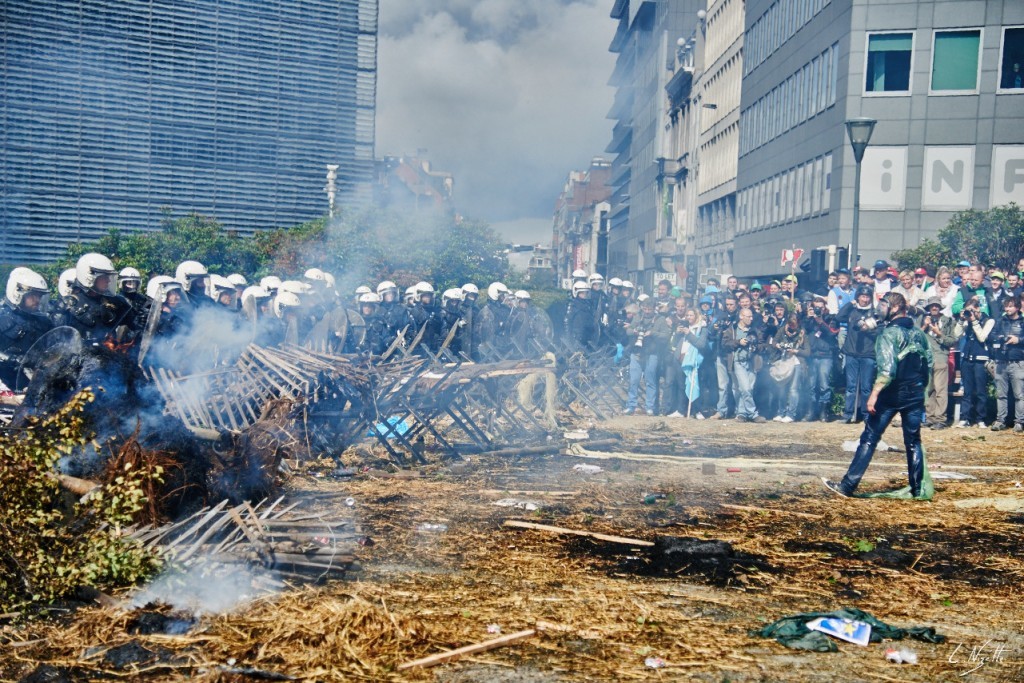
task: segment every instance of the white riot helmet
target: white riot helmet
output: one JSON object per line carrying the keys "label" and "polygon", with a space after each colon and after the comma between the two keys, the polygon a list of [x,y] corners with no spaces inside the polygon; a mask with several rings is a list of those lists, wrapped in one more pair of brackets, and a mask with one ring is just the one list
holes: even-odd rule
{"label": "white riot helmet", "polygon": [[268,290],[260,286],[249,286],[242,292],[241,301],[241,305],[244,312],[248,319],[253,320],[259,316],[259,308],[266,302],[270,300],[271,296]]}
{"label": "white riot helmet", "polygon": [[271,275],[265,277],[260,280],[260,286],[267,290],[273,297],[282,284],[281,278]]}
{"label": "white riot helmet", "polygon": [[227,276],[227,280],[233,284],[236,289],[240,289],[244,290],[248,284],[247,280],[242,274],[234,273]]}
{"label": "white riot helmet", "polygon": [[286,309],[294,309],[301,306],[301,302],[298,295],[294,292],[282,289],[274,299],[273,307],[274,313],[277,318],[284,318],[287,311]]}
{"label": "white riot helmet", "polygon": [[6,297],[10,304],[23,310],[37,311],[39,307],[38,305],[30,309],[23,308],[23,303],[26,295],[35,294],[41,299],[48,293],[48,288],[45,280],[41,275],[26,267],[18,267],[11,271],[6,286]]}
{"label": "white riot helmet", "polygon": [[368,285],[359,285],[354,292],[355,298],[358,302],[362,296],[373,291]]}
{"label": "white riot helmet", "polygon": [[589,297],[590,288],[589,284],[584,280],[579,280],[573,283],[572,290],[573,298],[578,298],[581,294],[585,294]]}
{"label": "white riot helmet", "polygon": [[286,280],[281,283],[278,289],[278,294],[285,292],[293,293],[299,296],[307,294],[311,291],[311,286],[307,283],[295,280]]}
{"label": "white riot helmet", "polygon": [[57,283],[58,294],[62,297],[68,296],[71,292],[71,286],[76,280],[76,272],[74,268],[70,268],[63,271],[58,278],[58,285]]}
{"label": "white riot helmet", "polygon": [[411,305],[415,301],[416,297],[416,286],[409,286],[404,292],[403,297],[404,301],[407,305]]}
{"label": "white riot helmet", "polygon": [[431,305],[433,302],[435,293],[432,284],[422,281],[415,285],[415,293],[416,301],[422,301],[422,298],[429,295]]}
{"label": "white riot helmet", "polygon": [[198,261],[182,261],[174,271],[174,280],[179,282],[186,292],[190,292],[200,283],[208,279],[210,275],[210,271],[205,268],[207,267]]}
{"label": "white riot helmet", "polygon": [[305,271],[304,278],[312,282],[317,282],[326,283],[326,275],[323,270],[316,268],[310,268]]}
{"label": "white riot helmet", "polygon": [[638,295],[637,300],[638,303],[642,303],[650,299],[650,296],[644,293]]}
{"label": "white riot helmet", "polygon": [[460,288],[451,288],[446,290],[445,290],[442,296],[442,306],[448,308],[450,303],[452,304],[452,308],[457,309],[460,307],[463,300],[463,290]]}
{"label": "white riot helmet", "polygon": [[138,292],[141,285],[141,274],[137,269],[130,267],[126,267],[120,271],[118,276],[121,289],[126,292],[133,293]]}
{"label": "white riot helmet", "polygon": [[620,288],[623,286],[623,282],[620,278],[614,277],[608,280],[608,285],[611,287]]}
{"label": "white riot helmet", "polygon": [[635,288],[632,282],[627,280],[623,280],[621,287],[624,289],[628,289],[631,290],[635,289]]}
{"label": "white riot helmet", "polygon": [[463,295],[463,301],[469,300],[467,301],[475,302],[479,295],[479,289],[474,283],[467,283],[462,286],[461,290]]}
{"label": "white riot helmet", "polygon": [[398,291],[397,285],[393,281],[385,280],[378,284],[376,288],[376,293],[381,297],[381,301],[387,303],[392,303],[397,301]]}
{"label": "white riot helmet", "polygon": [[590,285],[592,289],[599,290],[603,287],[605,280],[601,274],[597,273],[594,273],[589,276],[588,280]]}
{"label": "white riot helmet", "polygon": [[500,282],[494,282],[489,285],[487,289],[488,298],[492,301],[498,302],[502,301],[505,296],[508,295],[509,291],[506,285]]}
{"label": "white riot helmet", "polygon": [[575,280],[586,280],[588,276],[585,270],[581,269],[577,269],[572,272],[572,278]]}
{"label": "white riot helmet", "polygon": [[362,294],[358,298],[358,302],[361,308],[364,307],[371,307],[375,310],[381,301],[381,297],[377,294],[373,292],[367,292]]}
{"label": "white riot helmet", "polygon": [[105,276],[107,280],[107,284],[103,291],[110,294],[116,293],[116,271],[110,259],[98,253],[86,253],[78,259],[75,270],[77,283],[88,290],[96,288],[98,280]]}
{"label": "white riot helmet", "polygon": [[324,273],[325,277],[325,280],[328,290],[337,296],[336,287],[336,279],[332,274],[325,271]]}
{"label": "white riot helmet", "polygon": [[150,278],[147,284],[146,295],[151,299],[155,300],[160,298],[162,287],[168,283],[175,282],[174,278],[164,275],[158,275]]}
{"label": "white riot helmet", "polygon": [[230,306],[234,306],[237,293],[235,286],[228,278],[215,274],[210,276],[209,296],[216,302],[220,304],[220,297],[224,294],[230,294],[232,298],[230,303],[225,305]]}
{"label": "white riot helmet", "polygon": [[519,302],[528,302],[531,300],[531,296],[529,292],[525,290],[517,290],[514,294],[515,299]]}
{"label": "white riot helmet", "polygon": [[[173,279],[170,278],[158,284],[158,288],[156,292],[156,300],[161,304],[166,302],[171,292],[178,292],[183,301],[187,295],[181,284]],[[146,288],[148,293],[149,287]]]}

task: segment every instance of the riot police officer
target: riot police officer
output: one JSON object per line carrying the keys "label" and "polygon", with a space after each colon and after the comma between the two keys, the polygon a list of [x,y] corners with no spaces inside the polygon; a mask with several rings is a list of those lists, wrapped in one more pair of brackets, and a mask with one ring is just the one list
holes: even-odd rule
{"label": "riot police officer", "polygon": [[38,339],[53,327],[52,321],[40,310],[48,290],[44,277],[27,268],[20,267],[13,270],[8,279],[4,300],[0,307],[0,384],[12,389],[25,382],[27,378],[19,376],[21,363],[25,354]]}

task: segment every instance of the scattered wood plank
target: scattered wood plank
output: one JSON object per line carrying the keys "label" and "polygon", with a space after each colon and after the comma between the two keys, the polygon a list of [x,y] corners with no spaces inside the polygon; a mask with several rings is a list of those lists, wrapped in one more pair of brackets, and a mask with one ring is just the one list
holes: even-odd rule
{"label": "scattered wood plank", "polygon": [[463,656],[487,651],[516,643],[536,635],[536,629],[527,629],[518,632],[498,637],[487,641],[440,653],[402,664],[397,669],[401,671],[413,668],[429,667],[455,660]]}
{"label": "scattered wood plank", "polygon": [[818,514],[805,513],[801,512],[769,508],[764,508],[752,506],[720,503],[719,506],[726,509],[749,512],[766,512],[794,516],[809,519],[821,520],[825,516]]}
{"label": "scattered wood plank", "polygon": [[536,530],[559,534],[566,534],[587,537],[612,543],[649,547],[654,547],[653,542],[632,538],[560,527],[516,520],[505,520],[502,525],[506,527]]}

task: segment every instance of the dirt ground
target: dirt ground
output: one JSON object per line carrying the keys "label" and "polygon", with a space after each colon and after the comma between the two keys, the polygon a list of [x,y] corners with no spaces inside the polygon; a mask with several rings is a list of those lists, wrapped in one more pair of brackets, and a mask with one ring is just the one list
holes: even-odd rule
{"label": "dirt ground", "polygon": [[[956,429],[924,433],[931,472],[938,477],[933,502],[843,499],[824,491],[819,477],[840,477],[850,459],[841,442],[858,437],[859,427],[839,424],[750,424],[649,417],[626,417],[584,427],[600,450],[583,441],[559,455],[509,457],[473,456],[394,475],[373,468],[349,479],[333,479],[312,468],[288,482],[289,498],[309,498],[327,512],[354,498],[350,513],[371,542],[356,549],[361,569],[347,581],[290,590],[258,600],[230,615],[201,617],[193,629],[181,635],[130,633],[131,613],[117,608],[86,607],[69,619],[3,627],[0,674],[14,680],[34,670],[38,680],[81,680],[100,675],[147,680],[253,680],[279,674],[305,680],[568,681],[1024,681],[1024,436]],[[839,642],[837,652],[794,651],[754,633],[777,618],[856,606],[895,627],[931,626],[947,639],[941,645],[911,639],[861,646]],[[527,629],[538,632],[518,642],[433,668],[397,669],[403,662]],[[864,482],[864,489],[886,490],[905,484],[905,457],[879,452]],[[655,541],[654,547],[502,526],[508,519]],[[672,555],[666,536],[725,542],[709,559]],[[152,654],[122,666],[109,659],[110,649],[131,646]],[[884,652],[890,646],[911,648],[919,657],[918,665],[888,663]],[[889,428],[888,443],[902,444],[898,429]],[[534,510],[494,505],[511,499]],[[579,471],[578,465],[598,465],[600,472]]]}

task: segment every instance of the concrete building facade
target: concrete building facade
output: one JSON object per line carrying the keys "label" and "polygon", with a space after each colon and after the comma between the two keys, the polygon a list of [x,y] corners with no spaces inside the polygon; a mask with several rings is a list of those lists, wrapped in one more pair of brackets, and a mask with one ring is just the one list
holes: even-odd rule
{"label": "concrete building facade", "polygon": [[1017,0],[748,0],[739,146],[737,212],[734,252],[735,271],[750,276],[781,273],[780,251],[793,246],[807,250],[827,245],[845,245],[851,242],[855,163],[843,122],[852,117],[870,117],[878,121],[862,164],[860,240],[861,263],[869,263],[935,235],[958,209],[983,209],[1015,201],[1024,205],[1024,4]]}
{"label": "concrete building facade", "polygon": [[587,171],[573,171],[569,173],[554,210],[553,223],[551,264],[560,284],[569,278],[574,270],[581,269],[589,273],[598,272],[603,275],[608,271],[609,198],[613,190],[609,182],[612,170],[611,163],[600,157],[594,157]]}
{"label": "concrete building facade", "polygon": [[608,275],[630,280],[649,291],[658,277],[672,267],[676,254],[671,205],[672,193],[668,180],[674,175],[675,167],[666,168],[668,111],[664,105],[664,89],[672,75],[677,37],[691,33],[703,0],[614,0],[611,15],[619,24],[609,49],[618,56],[609,84],[616,88],[616,96],[607,117],[615,121],[611,141],[605,151],[615,155],[611,165],[611,186],[608,249]]}
{"label": "concrete building facade", "polygon": [[0,73],[3,83],[0,117],[0,261],[18,263],[50,260],[63,252],[68,243],[95,240],[111,228],[134,230],[158,228],[165,209],[177,215],[193,210],[219,219],[227,228],[241,232],[288,226],[326,214],[325,167],[335,165],[335,192],[343,201],[354,195],[368,196],[373,177],[378,0],[310,0],[300,4],[284,0],[243,3],[232,0],[152,0],[146,3],[0,0]]}

